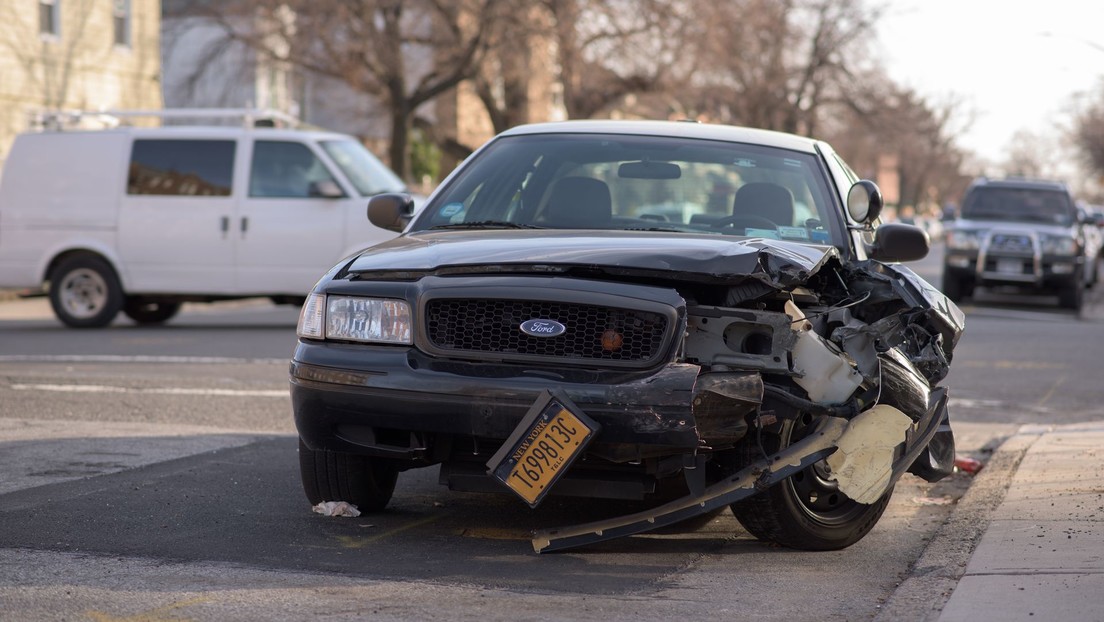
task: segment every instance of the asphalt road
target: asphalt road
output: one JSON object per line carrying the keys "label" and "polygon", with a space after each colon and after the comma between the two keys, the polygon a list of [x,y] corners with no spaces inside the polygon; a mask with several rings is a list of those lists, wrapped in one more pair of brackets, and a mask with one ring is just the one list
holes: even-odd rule
{"label": "asphalt road", "polygon": [[[294,338],[295,310],[257,302],[191,306],[164,328],[141,328],[122,320],[102,331],[65,330],[50,316],[43,300],[0,302],[0,619],[272,619],[329,618],[418,619],[441,616],[459,620],[730,617],[776,620],[871,620],[913,566],[972,481],[962,472],[934,486],[908,475],[899,484],[887,514],[868,538],[843,552],[807,553],[769,547],[750,538],[727,512],[693,525],[552,555],[533,555],[527,539],[531,529],[572,524],[624,512],[625,505],[552,499],[536,513],[511,497],[453,493],[436,483],[436,469],[403,473],[389,511],[349,520],[312,514],[299,486],[286,373]],[[1070,422],[1104,419],[1095,354],[1104,343],[1104,307],[1099,290],[1082,316],[1054,309],[1048,300],[984,300],[966,306],[968,325],[948,380],[960,454],[981,457],[1024,422]],[[935,282],[931,257],[916,268]]]}

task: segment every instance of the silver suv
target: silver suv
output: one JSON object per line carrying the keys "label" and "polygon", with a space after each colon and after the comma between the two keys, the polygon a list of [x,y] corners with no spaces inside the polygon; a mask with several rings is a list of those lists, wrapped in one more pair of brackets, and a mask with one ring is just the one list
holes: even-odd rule
{"label": "silver suv", "polygon": [[947,231],[943,276],[943,292],[955,302],[971,296],[976,287],[1000,288],[1031,293],[1057,294],[1062,307],[1079,310],[1082,305],[1084,290],[1095,281],[1097,247],[1086,243],[1084,228],[1089,222],[1080,216],[1070,192],[1064,184],[1051,181],[1020,179],[989,180],[983,178],[974,182],[965,194],[959,217]]}

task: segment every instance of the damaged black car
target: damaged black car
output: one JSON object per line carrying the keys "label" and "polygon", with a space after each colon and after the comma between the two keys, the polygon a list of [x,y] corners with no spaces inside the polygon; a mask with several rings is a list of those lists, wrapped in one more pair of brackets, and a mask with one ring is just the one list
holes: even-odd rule
{"label": "damaged black car", "polygon": [[548,495],[657,500],[645,510],[591,524],[553,527],[533,534],[535,551],[553,551],[639,533],[728,507],[746,530],[761,540],[804,550],[837,550],[863,539],[884,512],[896,482],[906,471],[933,482],[951,473],[955,454],[943,380],[965,325],[956,305],[901,263],[922,258],[928,252],[928,235],[914,226],[880,221],[882,197],[875,183],[859,179],[826,142],[746,128],[680,122],[590,121],[530,125],[513,129],[489,141],[449,176],[412,221],[410,198],[385,194],[369,200],[370,221],[405,233],[344,261],[321,279],[303,306],[290,376],[303,486],[310,502],[346,501],[368,512],[386,508],[402,470],[440,465],[440,481],[455,490],[503,492],[536,509]]}

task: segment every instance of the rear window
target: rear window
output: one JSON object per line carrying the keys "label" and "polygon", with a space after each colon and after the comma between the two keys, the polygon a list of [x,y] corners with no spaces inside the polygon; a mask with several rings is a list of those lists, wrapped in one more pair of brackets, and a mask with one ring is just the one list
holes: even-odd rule
{"label": "rear window", "polygon": [[963,218],[974,219],[1057,224],[1067,226],[1073,223],[1075,215],[1075,207],[1067,193],[1057,190],[1034,188],[987,188],[983,187],[972,190],[965,199],[961,214]]}
{"label": "rear window", "polygon": [[128,175],[127,193],[131,195],[213,196],[230,196],[232,187],[235,140],[203,140],[143,139],[134,141],[132,149]]}

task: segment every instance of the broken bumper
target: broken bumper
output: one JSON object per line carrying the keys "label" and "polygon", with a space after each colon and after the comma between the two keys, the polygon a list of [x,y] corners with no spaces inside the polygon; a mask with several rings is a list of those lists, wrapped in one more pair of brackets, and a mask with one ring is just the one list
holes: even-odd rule
{"label": "broken bumper", "polygon": [[[670,525],[726,506],[757,493],[833,454],[849,429],[849,422],[846,418],[826,416],[822,418],[817,430],[800,441],[745,467],[733,475],[708,487],[700,495],[691,495],[640,513],[577,526],[537,531],[532,540],[534,550],[539,553],[568,549],[644,532]],[[925,450],[939,432],[946,417],[947,394],[945,388],[936,388],[931,393],[928,410],[921,419],[912,426],[903,453],[893,461],[893,468],[885,488],[891,488]]]}
{"label": "broken bumper", "polygon": [[762,400],[762,383],[757,373],[706,374],[700,377],[698,365],[670,363],[649,372],[636,372],[569,369],[550,371],[503,365],[444,363],[404,348],[370,347],[300,343],[290,367],[291,394],[297,429],[308,447],[404,460],[433,460],[425,438],[438,434],[486,439],[506,439],[519,423],[530,406],[545,389],[558,388],[601,426],[602,432],[589,452],[616,462],[696,451],[701,446],[702,434],[734,442],[747,432],[743,415],[755,409]]}

